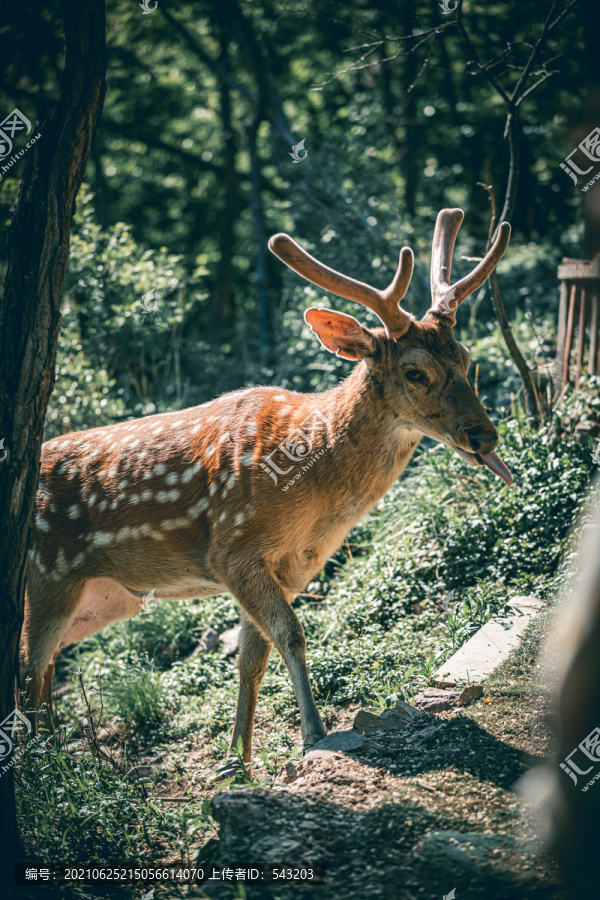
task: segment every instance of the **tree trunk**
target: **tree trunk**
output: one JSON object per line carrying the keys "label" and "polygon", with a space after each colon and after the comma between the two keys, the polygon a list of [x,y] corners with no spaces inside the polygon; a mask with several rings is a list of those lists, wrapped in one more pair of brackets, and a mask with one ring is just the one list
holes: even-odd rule
{"label": "tree trunk", "polygon": [[[0,538],[0,723],[14,708],[19,636],[23,618],[26,556],[30,541],[44,420],[55,377],[55,360],[60,314],[59,307],[69,253],[70,230],[76,195],[82,180],[105,93],[105,13],[103,0],[62,0],[66,55],[60,100],[50,120],[39,127],[42,136],[28,152],[17,208],[8,236],[8,267],[4,295],[0,303],[0,435],[10,456],[0,464],[0,509],[4,510]],[[13,882],[12,862],[22,853],[16,822],[12,768],[0,776],[0,879],[5,887]]]}

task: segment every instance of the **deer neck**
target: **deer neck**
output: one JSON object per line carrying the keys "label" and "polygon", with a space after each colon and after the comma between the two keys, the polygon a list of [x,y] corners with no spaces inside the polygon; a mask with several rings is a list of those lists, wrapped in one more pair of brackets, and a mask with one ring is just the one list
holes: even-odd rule
{"label": "deer neck", "polygon": [[410,426],[390,401],[388,387],[363,360],[345,381],[326,394],[325,415],[331,416],[333,437],[330,441],[330,460],[332,469],[341,476],[337,482],[340,496],[352,502],[361,515],[374,505],[377,501],[401,475],[419,443],[423,434]]}

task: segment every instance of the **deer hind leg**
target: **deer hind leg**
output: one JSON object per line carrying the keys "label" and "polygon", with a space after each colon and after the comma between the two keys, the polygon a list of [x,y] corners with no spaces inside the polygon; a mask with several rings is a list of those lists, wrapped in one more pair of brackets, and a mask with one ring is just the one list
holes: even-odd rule
{"label": "deer hind leg", "polygon": [[243,743],[243,760],[248,763],[251,759],[253,727],[257,700],[261,682],[265,672],[272,646],[272,642],[265,639],[261,632],[242,610],[242,627],[240,639],[239,668],[240,680],[235,723],[230,746],[230,750],[235,751],[240,736]]}
{"label": "deer hind leg", "polygon": [[291,608],[282,589],[272,578],[264,567],[257,566],[253,570],[230,574],[226,581],[242,607],[263,635],[266,642],[272,642],[282,656],[289,672],[301,714],[301,728],[304,750],[308,748],[326,735],[311,689],[305,659],[305,637],[301,623]]}

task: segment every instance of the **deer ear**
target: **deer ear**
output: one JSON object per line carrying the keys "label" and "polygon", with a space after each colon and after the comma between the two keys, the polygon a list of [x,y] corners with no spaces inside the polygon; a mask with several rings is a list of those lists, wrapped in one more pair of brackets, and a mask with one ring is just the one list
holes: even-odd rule
{"label": "deer ear", "polygon": [[310,308],[305,313],[304,318],[326,349],[345,359],[357,361],[374,355],[376,348],[376,339],[372,332],[365,328],[353,317],[342,313],[314,308]]}

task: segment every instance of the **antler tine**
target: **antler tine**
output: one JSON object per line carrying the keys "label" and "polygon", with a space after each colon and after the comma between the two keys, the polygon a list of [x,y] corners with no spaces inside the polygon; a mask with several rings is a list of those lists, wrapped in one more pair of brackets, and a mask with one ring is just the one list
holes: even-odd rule
{"label": "antler tine", "polygon": [[330,268],[313,257],[286,234],[281,233],[271,237],[268,245],[270,250],[289,267],[311,282],[341,297],[358,303],[374,311],[384,326],[389,337],[394,338],[402,337],[415,317],[399,307],[399,303],[406,293],[412,274],[414,261],[412,250],[406,247],[402,249],[396,274],[389,286],[382,291],[338,272]]}
{"label": "antler tine", "polygon": [[511,231],[510,224],[506,221],[501,223],[495,240],[484,257],[471,272],[453,285],[450,284],[451,265],[455,241],[464,217],[462,208],[441,210],[437,217],[432,247],[431,271],[432,311],[436,311],[447,316],[454,326],[456,310],[462,301],[484,283],[496,266],[503,255],[509,243]]}

